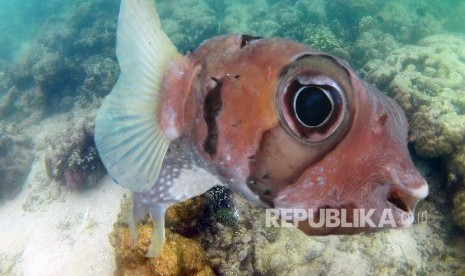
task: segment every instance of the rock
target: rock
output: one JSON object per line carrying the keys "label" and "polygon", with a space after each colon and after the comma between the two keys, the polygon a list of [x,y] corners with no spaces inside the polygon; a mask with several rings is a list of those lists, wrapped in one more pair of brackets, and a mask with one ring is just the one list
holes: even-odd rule
{"label": "rock", "polygon": [[49,154],[45,159],[45,163],[48,176],[54,180],[59,182],[73,190],[83,190],[95,186],[105,173],[105,169],[98,155],[94,140],[94,124],[95,110],[91,110],[87,115],[79,116],[79,119],[74,119],[69,122],[67,127],[62,131],[53,133],[48,137],[49,143],[47,146]]}
{"label": "rock", "polygon": [[200,227],[200,221],[204,212],[206,202],[204,196],[199,196],[187,200],[170,207],[167,211],[165,216],[165,220],[166,226],[171,228],[172,230],[185,236],[190,236],[196,234],[198,231],[198,227]]}
{"label": "rock", "polygon": [[17,194],[19,193],[28,174],[34,157],[34,153],[32,149],[32,145],[30,137],[26,136],[17,136],[3,132],[0,128],[0,201],[13,198]]}
{"label": "rock", "polygon": [[[215,271],[222,275],[327,275],[356,274],[363,270],[365,274],[396,275],[434,274],[443,271],[457,271],[462,267],[465,256],[463,239],[459,239],[454,245],[444,242],[454,228],[451,221],[450,210],[444,214],[444,205],[430,201],[421,202],[417,209],[415,225],[408,229],[394,229],[372,233],[354,235],[308,236],[295,227],[266,227],[265,210],[254,206],[238,195],[233,194],[231,200],[231,208],[238,217],[238,223],[230,226],[213,220],[210,228],[200,237]],[[448,194],[441,190],[436,195],[444,199]]]}
{"label": "rock", "polygon": [[420,40],[418,45],[408,45],[392,50],[382,62],[377,62],[378,66],[366,66],[368,81],[388,87],[388,92],[400,105],[405,111],[409,119],[411,138],[414,142],[415,152],[422,157],[439,157],[446,160],[448,172],[454,175],[455,182],[458,186],[465,187],[465,84],[465,36],[441,34],[426,37]]}
{"label": "rock", "polygon": [[137,232],[139,241],[137,247],[133,247],[133,243],[127,226],[119,225],[116,226],[110,238],[111,243],[115,250],[116,266],[115,275],[195,275],[202,276],[215,275],[212,269],[207,263],[205,252],[201,246],[197,241],[183,237],[180,235],[167,229],[166,235],[166,239],[161,256],[156,258],[148,258],[144,256],[147,251],[151,240],[152,229],[151,224],[143,224],[138,226]]}
{"label": "rock", "polygon": [[459,191],[461,192],[457,192],[454,196],[453,203],[453,209],[452,213],[455,223],[463,229],[465,230],[465,191]]}

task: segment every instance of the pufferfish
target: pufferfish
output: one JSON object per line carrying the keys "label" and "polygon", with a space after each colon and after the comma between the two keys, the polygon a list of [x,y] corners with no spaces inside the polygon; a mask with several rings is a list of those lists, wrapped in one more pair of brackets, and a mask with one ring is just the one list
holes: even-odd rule
{"label": "pufferfish", "polygon": [[[118,22],[116,52],[121,71],[119,78],[112,91],[104,100],[96,118],[95,139],[99,154],[110,176],[119,184],[134,192],[134,206],[130,213],[130,225],[135,238],[135,222],[150,212],[154,227],[151,244],[146,256],[160,256],[164,241],[164,215],[169,206],[204,193],[219,182],[213,181],[192,181],[208,173],[213,175],[232,190],[260,206],[280,210],[291,209],[320,210],[326,208],[334,208],[347,211],[348,221],[354,220],[354,209],[374,209],[371,219],[375,222],[381,220],[383,210],[390,210],[397,227],[408,227],[412,222],[401,219],[406,215],[411,215],[418,200],[426,197],[428,193],[427,183],[413,165],[407,146],[408,125],[404,113],[397,104],[374,87],[358,78],[346,62],[302,44],[279,38],[262,38],[245,35],[225,35],[214,37],[204,42],[194,51],[182,56],[164,32],[153,0],[122,0]],[[312,227],[307,223],[299,223],[298,227],[308,235],[351,234],[373,230],[371,224],[364,227]]]}

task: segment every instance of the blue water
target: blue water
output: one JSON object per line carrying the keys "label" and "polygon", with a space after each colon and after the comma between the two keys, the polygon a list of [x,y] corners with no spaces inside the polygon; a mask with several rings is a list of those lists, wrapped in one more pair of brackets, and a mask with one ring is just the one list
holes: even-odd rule
{"label": "blue water", "polygon": [[[165,30],[181,52],[193,51],[203,41],[215,35],[237,33],[268,37],[277,36],[295,40],[347,60],[357,73],[397,100],[405,110],[411,123],[411,135],[419,138],[410,148],[419,164],[426,164],[427,179],[432,181],[429,202],[446,214],[448,240],[454,240],[465,233],[451,218],[453,195],[465,187],[465,93],[465,71],[455,71],[455,62],[462,67],[465,63],[465,1],[455,0],[444,1],[322,0],[261,0],[257,1],[187,0],[172,1],[156,1]],[[0,165],[14,160],[16,147],[29,151],[33,148],[30,136],[22,140],[14,138],[18,133],[27,133],[27,124],[36,124],[53,115],[67,113],[84,108],[97,108],[99,100],[110,92],[119,74],[114,50],[119,1],[111,0],[80,1],[76,0],[52,1],[32,0],[26,1],[0,0],[0,124]],[[2,167],[0,177],[7,180],[0,185],[0,200],[11,200],[20,190],[33,159],[16,168]],[[396,81],[396,76],[407,76],[409,64],[404,64],[395,72],[396,60],[407,56],[418,75],[403,95],[399,91],[403,86]],[[423,57],[409,57],[407,44],[424,48],[411,48],[413,52],[425,50]],[[51,176],[61,181],[65,170],[58,166],[58,175]],[[383,66],[390,62],[392,66],[383,71]],[[442,134],[446,138],[429,141]],[[436,57],[448,54],[443,60]],[[445,260],[452,255],[444,254]],[[444,142],[444,147],[435,146]]]}
{"label": "blue water", "polygon": [[[465,8],[462,1],[393,1],[371,0],[349,1],[277,1],[273,0],[251,1],[236,1],[232,4],[228,1],[207,0],[203,1],[158,1],[163,19],[172,20],[182,27],[176,30],[176,37],[188,36],[178,40],[178,45],[184,50],[193,49],[200,42],[214,35],[225,33],[246,32],[255,35],[274,35],[304,41],[306,29],[313,24],[327,26],[336,37],[344,43],[354,42],[360,34],[360,25],[365,17],[370,16],[374,18],[376,27],[394,36],[402,43],[414,43],[424,35],[439,32],[463,32],[464,13]],[[11,62],[18,58],[18,51],[22,50],[47,28],[48,24],[65,25],[79,23],[69,21],[85,19],[97,9],[106,10],[105,15],[109,20],[117,16],[118,1],[77,1],[73,0],[59,1],[42,1],[34,0],[19,4],[12,0],[1,0],[0,5],[0,15],[2,19],[0,23],[0,58]],[[425,33],[418,32],[419,28],[430,24],[435,26]],[[399,30],[403,27],[407,28],[405,35]],[[93,18],[82,24],[93,24]],[[77,25],[77,30],[85,27]]]}

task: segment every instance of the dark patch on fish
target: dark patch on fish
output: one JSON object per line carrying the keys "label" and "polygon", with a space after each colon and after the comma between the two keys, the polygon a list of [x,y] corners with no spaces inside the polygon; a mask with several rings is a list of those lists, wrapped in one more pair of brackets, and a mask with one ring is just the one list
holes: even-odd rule
{"label": "dark patch on fish", "polygon": [[207,125],[208,132],[203,146],[206,153],[210,155],[215,155],[217,151],[217,141],[218,131],[216,119],[219,114],[222,107],[221,90],[222,84],[221,80],[215,79],[217,78],[212,78],[216,84],[207,94],[205,98],[204,107],[204,118]]}
{"label": "dark patch on fish", "polygon": [[258,40],[262,38],[262,37],[246,35],[242,35],[241,38],[242,39],[241,42],[240,47],[242,48],[249,44],[251,42],[255,40]]}

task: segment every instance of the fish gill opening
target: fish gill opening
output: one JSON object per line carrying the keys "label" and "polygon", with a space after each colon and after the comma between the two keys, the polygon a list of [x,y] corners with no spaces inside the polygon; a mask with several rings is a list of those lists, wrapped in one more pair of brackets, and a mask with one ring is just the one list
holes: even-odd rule
{"label": "fish gill opening", "polygon": [[205,152],[211,156],[216,154],[217,150],[217,141],[218,131],[216,119],[218,116],[222,107],[222,99],[221,95],[222,81],[218,79],[212,77],[212,79],[217,84],[209,90],[205,98],[204,107],[204,119],[206,123],[207,127],[207,135],[203,145]]}

